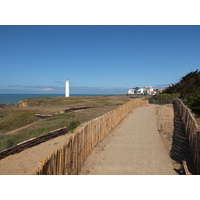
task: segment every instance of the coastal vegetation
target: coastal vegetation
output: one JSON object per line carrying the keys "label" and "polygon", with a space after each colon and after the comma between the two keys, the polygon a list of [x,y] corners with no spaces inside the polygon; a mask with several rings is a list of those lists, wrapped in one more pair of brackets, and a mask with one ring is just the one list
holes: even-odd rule
{"label": "coastal vegetation", "polygon": [[[121,95],[114,96],[93,96],[71,97],[67,98],[63,97],[49,97],[35,98],[25,99],[18,103],[17,107],[9,108],[0,108],[0,151],[7,148],[11,147],[18,143],[36,136],[42,135],[59,128],[68,127],[69,132],[72,132],[75,128],[81,124],[104,114],[109,111],[114,109],[130,100],[130,97]],[[43,119],[36,116],[36,114],[46,115],[50,115],[50,117]],[[85,107],[90,109],[75,110],[73,111],[73,108],[78,108],[81,107]],[[72,111],[68,112],[65,111],[70,109],[72,107]]]}
{"label": "coastal vegetation", "polygon": [[164,89],[163,93],[158,95],[153,96],[152,98],[156,100],[173,99],[179,97],[195,114],[199,116],[200,114],[200,72],[198,69],[195,71],[193,71],[189,73],[182,77],[178,83],[173,84],[170,86]]}

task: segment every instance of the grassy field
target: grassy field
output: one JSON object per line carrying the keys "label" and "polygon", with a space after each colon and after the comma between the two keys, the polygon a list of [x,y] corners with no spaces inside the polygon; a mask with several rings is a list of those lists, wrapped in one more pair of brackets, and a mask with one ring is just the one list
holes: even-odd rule
{"label": "grassy field", "polygon": [[[118,95],[114,96],[95,96],[71,97],[67,98],[63,97],[53,98],[37,98],[25,99],[19,103],[19,107],[0,109],[0,151],[4,149],[8,148],[18,143],[36,136],[42,135],[54,130],[60,128],[67,126],[69,131],[73,131],[78,125],[102,115],[109,111],[114,109],[119,106],[125,103],[133,98],[133,96],[125,96]],[[93,107],[85,110],[79,110],[67,113],[63,111],[69,108],[73,108],[76,107]],[[35,114],[45,114],[52,115],[52,117],[44,119],[41,119],[35,116]]]}

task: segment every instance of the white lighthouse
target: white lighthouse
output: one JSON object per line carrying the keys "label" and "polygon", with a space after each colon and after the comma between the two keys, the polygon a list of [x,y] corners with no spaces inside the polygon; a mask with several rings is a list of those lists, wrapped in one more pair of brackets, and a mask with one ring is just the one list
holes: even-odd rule
{"label": "white lighthouse", "polygon": [[70,95],[69,84],[69,80],[67,78],[65,86],[65,97],[69,97]]}

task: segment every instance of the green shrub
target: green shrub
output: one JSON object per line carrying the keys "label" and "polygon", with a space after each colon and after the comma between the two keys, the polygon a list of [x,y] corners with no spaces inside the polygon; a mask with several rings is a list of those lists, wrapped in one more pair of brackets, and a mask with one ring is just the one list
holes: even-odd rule
{"label": "green shrub", "polygon": [[164,93],[160,93],[162,94],[158,94],[151,97],[150,99],[159,100],[172,100],[179,97],[179,93],[170,94]]}
{"label": "green shrub", "polygon": [[191,110],[199,115],[200,115],[200,94],[196,95],[198,96],[190,96],[188,99],[188,105],[191,109]]}
{"label": "green shrub", "polygon": [[191,72],[182,77],[178,83],[172,85],[165,89],[163,95],[167,94],[172,95],[178,93],[181,95],[179,96],[188,107],[194,112],[198,114],[200,113],[200,72],[199,70],[195,70],[197,71]]}

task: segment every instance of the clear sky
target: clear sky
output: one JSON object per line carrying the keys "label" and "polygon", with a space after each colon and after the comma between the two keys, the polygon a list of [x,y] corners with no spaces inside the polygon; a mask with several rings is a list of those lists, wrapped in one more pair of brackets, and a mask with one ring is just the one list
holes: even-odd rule
{"label": "clear sky", "polygon": [[126,94],[128,89],[135,87],[152,86],[156,88],[162,89],[172,83],[178,82],[181,77],[190,72],[200,68],[200,26],[146,26],[128,25],[116,26],[112,25],[104,26],[73,26],[69,25],[57,26],[26,26],[6,26],[0,25],[0,93],[53,93],[64,94],[64,85],[66,79],[70,79],[71,93],[78,94]]}

